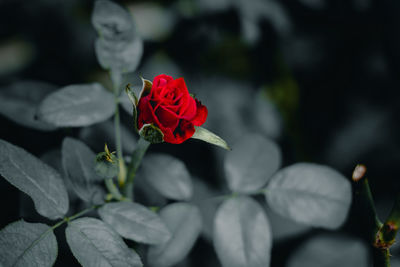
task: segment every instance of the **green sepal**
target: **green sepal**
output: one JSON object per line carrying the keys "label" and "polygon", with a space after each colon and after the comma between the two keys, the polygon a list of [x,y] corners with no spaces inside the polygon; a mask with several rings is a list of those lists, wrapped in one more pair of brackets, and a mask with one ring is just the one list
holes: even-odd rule
{"label": "green sepal", "polygon": [[231,150],[231,149],[225,141],[220,137],[208,130],[202,127],[199,127],[195,126],[195,132],[191,138],[198,139],[223,148],[227,150]]}
{"label": "green sepal", "polygon": [[137,106],[139,101],[135,93],[131,90],[130,85],[131,84],[127,84],[125,90],[133,106],[133,120],[135,129],[138,133],[137,120]]}
{"label": "green sepal", "polygon": [[147,141],[153,144],[160,143],[164,142],[164,135],[160,129],[156,126],[152,124],[144,124],[140,130],[139,131],[140,136],[144,138]]}
{"label": "green sepal", "polygon": [[130,85],[129,83],[128,83],[125,88],[125,90],[130,100],[133,105],[133,106],[137,106],[138,104],[138,99],[135,93],[131,90]]}
{"label": "green sepal", "polygon": [[95,166],[94,171],[95,169],[96,174],[105,179],[108,179],[116,177],[118,175],[119,171],[118,159],[117,158],[114,154],[115,152],[110,153],[106,144],[105,145],[105,151],[97,154],[95,160]]}
{"label": "green sepal", "polygon": [[142,89],[139,95],[139,101],[140,99],[140,98],[149,94],[152,88],[152,82],[149,80],[145,79],[142,77],[141,77],[143,85],[142,84]]}

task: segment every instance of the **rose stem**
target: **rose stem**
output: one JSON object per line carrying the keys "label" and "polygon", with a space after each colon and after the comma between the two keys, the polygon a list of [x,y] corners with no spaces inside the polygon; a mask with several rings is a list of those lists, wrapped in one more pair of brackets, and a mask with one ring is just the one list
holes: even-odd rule
{"label": "rose stem", "polygon": [[125,163],[123,158],[121,141],[120,124],[119,101],[120,89],[119,89],[121,82],[122,77],[120,72],[112,71],[110,73],[111,81],[112,79],[113,88],[115,103],[114,126],[115,134],[115,141],[116,145],[117,155],[119,166],[118,181],[121,188],[124,184],[126,179],[126,168]]}
{"label": "rose stem", "polygon": [[[353,173],[353,180],[356,186],[356,197],[358,197],[359,202],[362,216],[367,227],[368,235],[368,240],[372,243],[373,247],[373,267],[390,267],[390,256],[389,247],[377,247],[377,237],[379,232],[383,225],[377,215],[375,207],[373,198],[369,184],[368,179],[365,177],[366,169],[364,165],[357,165]],[[360,174],[360,168],[363,168],[363,170]]]}
{"label": "rose stem", "polygon": [[140,165],[143,157],[145,154],[147,150],[150,145],[150,142],[146,141],[141,136],[138,142],[136,148],[133,152],[131,157],[131,161],[128,167],[128,176],[126,185],[125,183],[124,192],[128,199],[134,200],[133,199],[133,189],[136,172]]}

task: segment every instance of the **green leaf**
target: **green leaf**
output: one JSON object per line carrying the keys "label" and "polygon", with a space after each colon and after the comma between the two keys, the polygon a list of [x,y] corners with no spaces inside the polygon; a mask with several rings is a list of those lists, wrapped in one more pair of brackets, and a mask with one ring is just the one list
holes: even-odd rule
{"label": "green leaf", "polygon": [[166,154],[150,154],[144,158],[141,168],[142,173],[147,182],[153,187],[162,195],[170,199],[179,200],[188,200],[192,197],[193,187],[190,175],[184,163],[178,159]]}
{"label": "green leaf", "polygon": [[103,181],[103,179],[97,175],[94,169],[95,165],[95,154],[90,149],[90,148],[81,141],[68,137],[63,140],[62,147],[62,163],[65,175],[78,197],[87,202],[95,204],[100,204],[104,202],[105,192],[99,183]]}
{"label": "green leaf", "polygon": [[105,0],[96,1],[92,16],[92,23],[99,35],[99,37],[95,42],[95,49],[98,61],[103,68],[106,69],[121,73],[134,71],[137,67],[140,61],[143,51],[143,42],[136,33],[132,18],[129,12],[113,2]]}
{"label": "green leaf", "polygon": [[38,213],[51,219],[62,218],[68,210],[69,205],[67,192],[60,175],[57,171],[23,149],[5,141],[0,139],[0,174],[10,183],[28,195],[33,199],[35,206]]}
{"label": "green leaf", "polygon": [[35,115],[39,104],[45,96],[52,92],[56,87],[47,83],[31,81],[24,81],[15,83],[5,88],[0,90],[0,102],[2,103],[0,106],[0,114],[13,121],[23,126],[39,130],[48,131],[56,129],[56,127],[50,124],[35,119]]}
{"label": "green leaf", "polygon": [[12,266],[18,267],[35,266],[53,266],[56,259],[58,250],[57,241],[52,229],[47,225],[39,223],[29,223],[21,220],[16,222],[15,222],[8,225],[0,231],[0,265],[5,267]]}
{"label": "green leaf", "polygon": [[87,267],[109,266],[118,267],[124,267],[128,266],[139,267],[143,266],[139,257],[136,252],[128,248],[120,236],[105,223],[97,219],[85,217],[73,221],[69,223],[66,229],[66,234],[67,242],[74,256],[75,256],[82,266]]}
{"label": "green leaf", "polygon": [[219,208],[215,217],[214,224],[214,246],[219,259],[224,267],[268,267],[270,262],[272,242],[272,235],[269,223],[265,213],[261,206],[251,198],[242,195],[242,197],[232,198],[225,201]]}
{"label": "green leaf", "polygon": [[113,226],[114,230],[119,233],[122,237],[146,244],[157,244],[166,242],[172,235],[156,213],[141,205],[136,203],[125,201],[127,202],[118,202],[106,204],[106,205],[99,209],[99,214],[103,221]]}
{"label": "green leaf", "polygon": [[339,266],[343,267],[366,266],[371,266],[370,255],[367,246],[362,241],[352,237],[334,234],[320,234],[308,240],[303,244],[292,254],[288,261],[287,267],[326,267]]}
{"label": "green leaf", "polygon": [[230,148],[224,140],[218,136],[206,129],[202,127],[199,127],[195,126],[195,132],[193,136],[190,138],[198,139],[221,147],[228,150],[232,150]]}
{"label": "green leaf", "polygon": [[114,98],[112,94],[108,92],[98,83],[93,83],[91,84],[71,85],[63,88],[47,96],[40,105],[38,112],[38,118],[41,120],[59,127],[79,127],[91,125],[106,120],[113,115],[115,106],[114,103]]}
{"label": "green leaf", "polygon": [[247,193],[251,193],[261,188],[271,177],[278,169],[281,163],[281,153],[279,147],[274,142],[256,134],[247,134],[242,137],[239,142],[234,145],[232,152],[227,154],[225,159],[224,166],[227,180],[229,188],[234,192]]}
{"label": "green leaf", "polygon": [[200,212],[198,208],[188,203],[175,203],[169,205],[161,210],[160,216],[167,226],[172,234],[172,237],[165,243],[153,246],[150,246],[147,257],[149,266],[166,267],[172,266],[183,260],[192,248],[200,233],[202,228],[202,220]]}
{"label": "green leaf", "polygon": [[351,186],[349,181],[343,176],[332,168],[326,166],[308,163],[298,163],[285,168],[274,175],[269,184],[265,193],[267,202],[274,211],[283,216],[308,225],[330,229],[335,229],[341,226],[345,220],[351,204]]}

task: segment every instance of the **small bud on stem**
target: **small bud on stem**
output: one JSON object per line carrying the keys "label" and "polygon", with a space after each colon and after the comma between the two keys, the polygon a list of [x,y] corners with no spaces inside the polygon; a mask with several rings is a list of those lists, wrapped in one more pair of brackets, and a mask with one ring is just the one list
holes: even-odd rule
{"label": "small bud on stem", "polygon": [[353,173],[352,177],[353,181],[357,182],[362,179],[365,175],[366,171],[366,169],[365,165],[361,164],[358,164],[355,168],[353,172]]}

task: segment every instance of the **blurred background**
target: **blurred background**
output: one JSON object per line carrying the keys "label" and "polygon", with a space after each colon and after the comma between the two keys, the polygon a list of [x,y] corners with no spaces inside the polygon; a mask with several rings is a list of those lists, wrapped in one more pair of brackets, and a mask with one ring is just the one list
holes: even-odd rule
{"label": "blurred background", "polygon": [[[139,34],[144,42],[144,52],[137,71],[124,75],[124,82],[140,87],[140,75],[151,81],[155,75],[163,73],[178,77],[184,77],[190,92],[194,94],[208,107],[209,116],[205,126],[232,144],[246,133],[255,132],[275,140],[282,149],[284,166],[297,162],[306,161],[329,165],[349,178],[356,164],[363,163],[368,167],[368,175],[379,213],[383,220],[390,210],[395,194],[400,191],[400,181],[397,170],[400,159],[400,95],[397,91],[400,85],[400,2],[395,0],[205,0],[132,1],[117,1],[131,12]],[[20,81],[42,81],[53,90],[67,85],[98,81],[111,88],[107,72],[101,69],[95,57],[94,44],[96,33],[90,22],[93,1],[0,0],[0,90],[6,90]],[[113,146],[112,126],[111,121],[83,129],[63,129],[55,131],[43,131],[27,128],[10,120],[6,97],[0,97],[0,137],[21,147],[57,166],[60,146],[63,138],[68,135],[82,138],[96,153],[101,151],[105,141]],[[222,165],[225,152],[200,142],[192,140],[178,146],[165,144],[152,146],[151,150],[169,153],[183,160],[206,196],[226,190]],[[325,233],[286,221],[272,213],[270,217],[274,235],[272,266],[285,266],[293,252],[313,236]],[[2,178],[0,185],[2,207],[1,227],[22,217],[34,219],[32,203]],[[196,244],[188,259],[178,266],[220,266],[209,240],[205,234]],[[338,235],[354,238],[362,237],[363,220],[354,204],[347,223]],[[134,133],[130,113],[123,113],[123,138],[126,155],[134,147],[137,137]],[[71,266],[77,264],[64,244],[56,266]],[[395,248],[392,254],[399,255],[400,250]]]}

